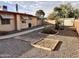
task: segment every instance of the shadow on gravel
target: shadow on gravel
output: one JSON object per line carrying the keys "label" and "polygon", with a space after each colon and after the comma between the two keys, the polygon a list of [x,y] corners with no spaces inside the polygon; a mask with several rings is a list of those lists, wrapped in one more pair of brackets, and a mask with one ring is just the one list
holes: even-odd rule
{"label": "shadow on gravel", "polygon": [[58,51],[60,49],[62,42],[63,41],[59,41],[59,42],[53,51]]}

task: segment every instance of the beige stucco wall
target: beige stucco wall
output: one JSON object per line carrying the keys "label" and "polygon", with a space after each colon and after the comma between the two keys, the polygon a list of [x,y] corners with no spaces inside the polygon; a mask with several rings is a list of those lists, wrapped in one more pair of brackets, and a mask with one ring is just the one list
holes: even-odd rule
{"label": "beige stucco wall", "polygon": [[79,34],[79,19],[76,19],[74,23],[75,28],[78,34]]}
{"label": "beige stucco wall", "polygon": [[18,26],[17,24],[18,30],[25,29],[29,28],[28,25],[30,22],[32,27],[36,26],[41,25],[41,20],[36,20],[38,19],[34,17],[30,17],[33,19],[29,20],[31,19],[26,20],[26,23],[23,23],[21,22],[22,18],[21,20],[20,15],[17,16],[18,22],[17,20],[18,24],[17,22]]}
{"label": "beige stucco wall", "polygon": [[21,30],[21,26],[20,15],[17,14],[16,16],[17,24],[17,30]]}
{"label": "beige stucco wall", "polygon": [[38,22],[37,18],[33,17],[32,18],[32,23],[31,21],[32,25],[33,26],[37,26],[37,20]]}
{"label": "beige stucco wall", "polygon": [[[29,28],[28,25],[30,23],[32,24],[32,28],[33,26],[38,26],[38,25],[41,25],[41,20],[37,20],[37,18],[36,17],[31,17],[32,18],[32,20],[29,19],[29,20],[26,20],[26,23],[22,23],[22,21],[21,21],[21,15],[20,14],[16,14],[16,17],[14,16],[14,14],[10,14],[10,13],[3,13],[2,14],[0,13],[0,15],[4,16],[5,17],[7,15],[11,17],[10,24],[1,24],[1,20],[0,20],[0,31],[12,31],[15,30],[15,27],[17,28],[17,30],[26,29],[26,28]],[[15,26],[15,23],[16,23],[16,26]],[[15,22],[15,20],[17,21]],[[26,15],[27,16],[27,15]],[[30,16],[29,16],[30,17]],[[16,18],[16,19],[15,19]]]}
{"label": "beige stucco wall", "polygon": [[28,24],[26,23],[21,23],[21,29],[25,29],[28,28]]}
{"label": "beige stucco wall", "polygon": [[20,20],[22,20],[20,16],[22,15],[17,15],[17,30],[25,29],[29,28],[28,25],[29,22],[30,24],[31,22],[32,26],[36,26],[35,25],[33,20],[35,20],[35,19],[29,20],[31,19],[26,20],[26,23],[22,23],[22,21]]}
{"label": "beige stucco wall", "polygon": [[26,20],[26,23],[21,23],[21,29],[25,29],[29,28],[28,25],[28,23],[32,23],[32,20]]}
{"label": "beige stucco wall", "polygon": [[37,23],[37,25],[41,25],[42,24],[42,20],[38,20]]}
{"label": "beige stucco wall", "polygon": [[[14,21],[14,17],[11,13],[10,16],[12,17],[10,21],[10,24],[1,24],[1,18],[0,21],[0,31],[11,31],[15,30]],[[4,15],[5,15],[5,14],[4,13]]]}
{"label": "beige stucco wall", "polygon": [[38,20],[37,18],[33,17],[32,20],[32,24],[33,26],[37,26],[42,24],[42,20]]}

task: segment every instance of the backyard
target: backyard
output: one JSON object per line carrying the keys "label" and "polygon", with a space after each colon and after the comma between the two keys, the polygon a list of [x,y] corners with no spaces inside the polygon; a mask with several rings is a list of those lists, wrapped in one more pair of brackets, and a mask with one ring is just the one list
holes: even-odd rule
{"label": "backyard", "polygon": [[[76,31],[74,31],[72,27],[65,27],[64,30],[59,30],[59,33],[55,35],[51,36],[52,35],[45,35],[40,33],[39,34],[40,30],[32,32],[32,33],[22,35],[7,39],[4,39],[0,40],[0,57],[17,57],[26,58],[24,57],[31,58],[31,57],[38,58],[49,58],[47,57],[52,58],[50,57],[54,58],[58,58],[61,57],[59,58],[63,57],[61,58],[70,57],[74,57],[72,58],[77,57],[79,57],[79,41],[78,36]],[[32,43],[42,38],[46,38],[44,37],[50,37],[48,38],[56,39],[61,41],[57,46],[54,51],[48,51],[41,49],[36,48],[31,45],[31,43]]]}
{"label": "backyard", "polygon": [[[11,12],[7,10],[7,5],[6,8],[6,12],[4,9],[1,11],[0,12],[1,18],[0,23],[1,21],[0,27],[1,25],[0,30],[0,58],[8,58],[6,57],[11,58],[79,58],[79,9],[74,7],[72,6],[74,6],[72,2],[67,3],[63,2],[54,2],[53,1],[49,2],[45,2],[39,1],[41,2],[35,2],[31,1],[27,2],[23,1],[22,4],[19,2],[11,2],[16,6],[12,9],[16,11],[17,12]],[[35,41],[35,44],[40,45],[39,47],[41,47],[41,45],[44,49],[48,48],[50,49],[46,50],[39,48],[33,46],[33,44]],[[55,7],[53,3],[55,3],[55,5],[58,5],[56,6]],[[9,20],[7,20],[7,19],[9,15]],[[20,13],[20,11],[22,12],[23,10],[23,13]],[[10,5],[9,9],[11,7]],[[29,14],[33,13],[32,14],[32,15]],[[8,3],[10,2],[5,2]],[[21,7],[24,6],[23,8]],[[8,21],[3,21],[6,20]],[[48,40],[43,40],[46,39]],[[50,50],[52,51],[47,51]],[[13,5],[11,6],[13,7]],[[42,44],[41,42],[42,40]],[[52,8],[53,7],[53,10]],[[5,17],[2,17],[3,16]],[[37,42],[39,43],[36,43]]]}

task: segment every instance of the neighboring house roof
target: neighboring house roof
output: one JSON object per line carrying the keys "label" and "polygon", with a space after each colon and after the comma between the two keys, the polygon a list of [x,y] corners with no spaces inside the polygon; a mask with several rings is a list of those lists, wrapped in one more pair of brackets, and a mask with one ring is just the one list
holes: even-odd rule
{"label": "neighboring house roof", "polygon": [[17,12],[5,11],[0,10],[0,13],[5,13],[16,14],[25,15],[33,17],[37,17],[30,14],[22,13]]}

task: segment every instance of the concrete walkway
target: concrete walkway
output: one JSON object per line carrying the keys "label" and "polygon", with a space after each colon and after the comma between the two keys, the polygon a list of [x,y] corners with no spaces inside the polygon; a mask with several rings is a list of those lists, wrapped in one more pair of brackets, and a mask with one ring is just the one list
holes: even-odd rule
{"label": "concrete walkway", "polygon": [[[31,32],[39,30],[44,28],[44,26],[40,26],[42,27],[35,28],[30,30],[28,30],[21,32],[13,34],[6,35],[4,36],[0,36],[0,39],[4,39],[13,37],[25,34],[31,33]],[[48,27],[47,25],[46,27]]]}

